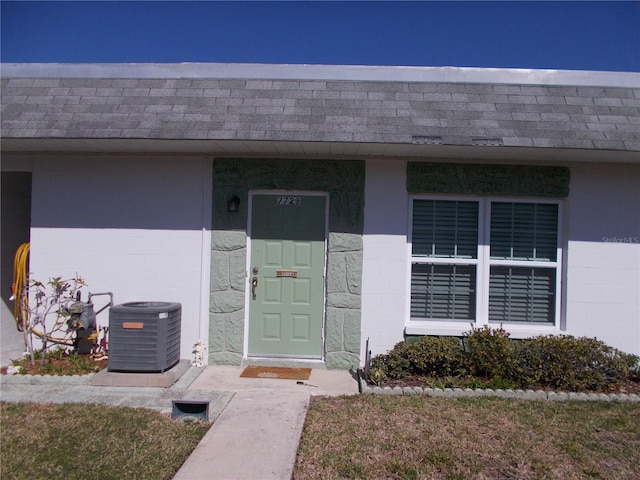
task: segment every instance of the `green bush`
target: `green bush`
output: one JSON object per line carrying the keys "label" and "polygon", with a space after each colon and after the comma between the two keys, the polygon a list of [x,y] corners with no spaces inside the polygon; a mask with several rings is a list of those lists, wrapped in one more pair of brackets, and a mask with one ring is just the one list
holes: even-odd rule
{"label": "green bush", "polygon": [[460,339],[453,337],[424,337],[412,342],[407,341],[398,343],[386,354],[375,356],[372,360],[368,378],[371,383],[380,385],[391,379],[397,379],[415,376],[428,377],[449,385],[457,382],[459,386],[486,385],[482,388],[549,388],[573,391],[606,391],[615,389],[628,380],[640,381],[640,360],[638,356],[626,354],[595,339],[566,336],[543,336],[517,341],[510,340],[508,332],[501,328],[493,329],[486,326],[466,333],[462,340],[463,350]]}
{"label": "green bush", "polygon": [[369,377],[374,383],[379,384],[389,379],[396,379],[411,376],[426,376],[443,377],[463,373],[464,358],[459,339],[451,337],[431,337],[425,336],[414,342],[399,342],[389,353],[376,356],[372,360]]}
{"label": "green bush", "polygon": [[623,357],[628,367],[628,375],[629,379],[640,383],[640,357],[634,355],[623,353]]}
{"label": "green bush", "polygon": [[410,367],[413,375],[426,376],[445,376],[454,375],[460,372],[463,367],[463,352],[461,348],[460,342],[457,338],[449,337],[424,337],[410,345],[409,350],[409,357]]}
{"label": "green bush", "polygon": [[622,353],[599,340],[585,337],[577,338],[570,336],[540,336],[520,342],[514,356],[517,365],[515,374],[523,386],[537,386],[574,391],[587,390],[606,390],[617,387],[629,377],[630,366],[635,356]]}
{"label": "green bush", "polygon": [[514,367],[514,362],[509,334],[502,327],[494,329],[486,325],[479,329],[474,328],[469,332],[465,333],[464,341],[469,374],[476,377],[492,378],[496,377],[503,378],[511,378]]}
{"label": "green bush", "polygon": [[406,342],[398,342],[389,353],[375,356],[371,361],[370,376],[378,380],[374,383],[381,383],[390,378],[394,379],[406,377],[411,375],[409,358],[410,344]]}

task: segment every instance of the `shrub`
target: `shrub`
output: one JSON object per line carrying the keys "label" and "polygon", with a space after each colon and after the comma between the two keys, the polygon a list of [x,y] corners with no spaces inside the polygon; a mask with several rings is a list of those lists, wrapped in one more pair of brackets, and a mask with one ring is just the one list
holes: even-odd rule
{"label": "shrub", "polygon": [[622,353],[599,340],[585,337],[577,338],[570,336],[539,336],[519,343],[515,356],[517,365],[516,376],[524,386],[539,386],[573,391],[588,390],[606,390],[617,387],[628,378],[630,364],[635,356]]}
{"label": "shrub", "polygon": [[445,376],[454,375],[460,373],[464,363],[463,358],[463,352],[461,348],[460,342],[457,338],[449,337],[423,337],[408,347],[410,367],[413,375],[428,376]]}
{"label": "shrub", "polygon": [[389,353],[373,357],[368,378],[369,382],[380,385],[388,380],[416,376],[435,378],[437,383],[475,388],[514,388],[526,387],[549,388],[573,391],[604,391],[616,389],[626,380],[640,380],[640,360],[638,356],[626,354],[596,339],[567,336],[543,336],[517,341],[510,340],[508,332],[501,328],[493,329],[487,326],[479,329],[472,329],[463,339],[464,351],[457,337],[423,337],[413,342],[399,342]]}
{"label": "shrub", "polygon": [[372,365],[367,374],[366,379],[368,383],[379,386],[384,384],[388,379],[383,366],[379,365],[374,365],[375,362],[381,358],[377,357],[372,360]]}
{"label": "shrub", "polygon": [[409,360],[410,344],[403,341],[398,343],[386,354],[378,355],[372,359],[370,375],[376,375],[380,376],[384,373],[384,379],[389,378],[396,379],[412,375]]}
{"label": "shrub", "polygon": [[458,339],[451,337],[431,337],[425,336],[414,342],[401,342],[395,345],[389,353],[375,356],[372,360],[369,376],[370,380],[377,384],[382,383],[388,379],[394,379],[412,376],[431,376],[442,377],[460,373],[463,366],[463,353]]}
{"label": "shrub", "polygon": [[486,325],[479,329],[473,328],[470,332],[465,333],[464,342],[468,366],[469,374],[477,377],[492,378],[496,377],[505,378],[511,378],[514,365],[511,344],[508,333],[502,327],[493,329]]}
{"label": "shrub", "polygon": [[628,367],[628,378],[633,381],[640,382],[640,357],[635,355],[623,353],[623,357]]}

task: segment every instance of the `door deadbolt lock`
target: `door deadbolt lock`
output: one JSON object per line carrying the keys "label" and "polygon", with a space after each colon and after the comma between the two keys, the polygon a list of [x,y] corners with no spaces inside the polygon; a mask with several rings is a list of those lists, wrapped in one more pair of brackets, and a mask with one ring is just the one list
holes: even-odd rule
{"label": "door deadbolt lock", "polygon": [[253,275],[257,275],[259,271],[258,267],[253,267],[252,271]]}

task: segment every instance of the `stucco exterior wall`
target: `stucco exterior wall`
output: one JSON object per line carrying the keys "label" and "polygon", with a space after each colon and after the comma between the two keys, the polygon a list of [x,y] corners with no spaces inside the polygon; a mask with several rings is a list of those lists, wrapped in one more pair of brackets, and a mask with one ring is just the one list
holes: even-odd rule
{"label": "stucco exterior wall", "polygon": [[[77,156],[36,157],[33,162],[32,226],[31,235],[31,266],[32,278],[46,281],[49,277],[81,275],[88,285],[83,294],[83,300],[89,292],[113,291],[116,305],[131,301],[157,301],[180,302],[182,306],[181,358],[189,358],[195,341],[207,337],[208,325],[207,305],[201,310],[208,287],[209,256],[210,233],[210,161],[200,158],[129,157],[123,156],[112,157],[81,155]],[[97,316],[99,325],[108,325],[108,311]],[[96,307],[102,306],[104,300],[99,297],[95,299]]]}
{"label": "stucco exterior wall", "polygon": [[[113,291],[116,303],[144,300],[175,301],[183,304],[181,358],[189,358],[194,341],[208,338],[210,347],[217,346],[215,315],[209,311],[211,295],[221,289],[215,271],[219,261],[216,248],[221,238],[211,234],[228,229],[212,226],[212,196],[222,202],[232,191],[214,187],[212,160],[204,157],[85,155],[43,155],[3,159],[3,166],[27,165],[32,172],[31,269],[33,278],[44,280],[51,276],[83,275],[89,286],[85,292]],[[627,352],[640,354],[640,169],[640,165],[575,163],[566,165],[570,168],[570,191],[563,208],[564,270],[561,332],[598,338]],[[340,324],[335,328],[327,325],[328,358],[338,367],[346,355],[364,362],[366,339],[373,354],[383,353],[403,338],[410,294],[407,237],[408,225],[407,160],[367,160],[364,165],[364,214],[361,245],[358,239],[356,251],[362,255],[362,280],[360,294],[360,316],[357,305],[352,308],[356,327],[345,330],[349,305],[334,304],[346,298],[337,282],[328,289],[327,321]],[[347,237],[357,239],[360,235],[341,226],[329,229],[329,247],[339,260],[329,264],[330,273],[349,284],[339,267],[348,265],[342,257],[355,248],[341,246]],[[242,275],[229,285],[237,290],[241,311],[243,306],[246,235],[243,225],[224,225],[238,237],[241,252],[237,266]],[[242,356],[244,312],[235,320],[237,334],[225,338],[238,340],[234,348],[211,349],[210,354],[230,353]],[[255,185],[242,184],[243,208],[247,205],[245,193]],[[99,324],[107,324],[107,312],[98,317]]]}
{"label": "stucco exterior wall", "polygon": [[566,326],[568,333],[579,336],[595,336],[611,345],[631,353],[640,354],[640,165],[598,165],[584,164],[571,167],[571,191],[567,204],[567,233]]}
{"label": "stucco exterior wall", "polygon": [[361,358],[365,359],[367,338],[373,355],[387,351],[403,338],[405,318],[408,298],[407,226],[408,218],[408,204],[406,186],[406,161],[393,161],[369,160],[366,165],[365,206],[363,249],[362,320]]}
{"label": "stucco exterior wall", "polygon": [[[598,338],[615,347],[630,353],[640,354],[640,188],[640,166],[625,164],[602,165],[586,164],[570,164],[570,193],[564,204],[564,221],[563,228],[565,268],[563,291],[563,312],[559,333]],[[406,161],[397,162],[369,160],[366,166],[363,281],[362,359],[366,353],[365,344],[367,337],[373,355],[386,352],[403,337],[410,296],[407,238],[409,217],[406,181]],[[433,334],[448,334],[435,327],[429,331]]]}

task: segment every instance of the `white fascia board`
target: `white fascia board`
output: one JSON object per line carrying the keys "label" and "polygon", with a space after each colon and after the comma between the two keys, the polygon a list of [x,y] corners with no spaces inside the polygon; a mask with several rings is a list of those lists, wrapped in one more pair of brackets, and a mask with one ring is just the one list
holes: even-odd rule
{"label": "white fascia board", "polygon": [[2,63],[0,67],[0,75],[5,78],[42,78],[46,77],[61,78],[178,78],[245,79],[363,81],[469,83],[540,85],[593,86],[640,88],[640,73],[630,72],[583,71],[576,70],[524,69],[457,67],[379,66],[344,65],[265,64],[225,63],[95,63]]}

